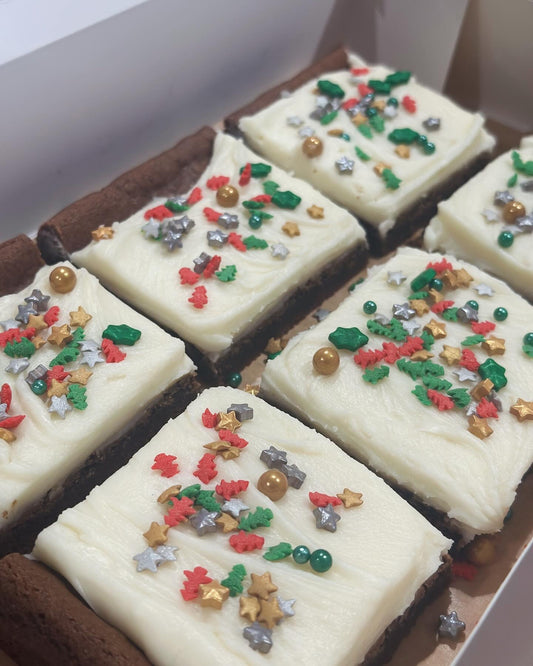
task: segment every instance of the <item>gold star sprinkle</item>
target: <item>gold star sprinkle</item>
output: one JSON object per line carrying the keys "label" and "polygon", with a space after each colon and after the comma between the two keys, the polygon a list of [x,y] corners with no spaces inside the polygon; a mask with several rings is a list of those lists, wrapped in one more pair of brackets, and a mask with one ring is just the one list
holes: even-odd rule
{"label": "gold star sprinkle", "polygon": [[458,281],[455,273],[449,270],[445,270],[442,275],[441,278],[445,286],[450,289],[456,289],[458,285]]}
{"label": "gold star sprinkle", "polygon": [[345,508],[350,508],[354,507],[359,506],[363,503],[362,497],[362,493],[354,492],[345,487],[343,493],[338,493],[337,496],[342,501]]}
{"label": "gold star sprinkle", "polygon": [[395,152],[400,158],[405,159],[409,158],[410,156],[410,149],[407,145],[403,144],[401,144],[397,146],[396,145]]}
{"label": "gold star sprinkle", "polygon": [[446,324],[439,322],[434,319],[432,319],[429,323],[424,326],[424,330],[431,334],[434,339],[438,339],[446,337],[447,333],[446,332]]}
{"label": "gold star sprinkle", "polygon": [[436,303],[440,302],[444,298],[442,294],[438,291],[434,289],[429,289],[428,293],[432,303]]}
{"label": "gold star sprinkle", "polygon": [[380,162],[374,166],[373,169],[376,174],[380,176],[381,176],[384,170],[389,168],[390,170],[391,166],[383,162]]}
{"label": "gold star sprinkle", "polygon": [[462,287],[468,287],[473,280],[472,276],[463,268],[452,271],[455,275],[457,282],[457,286]]}
{"label": "gold star sprinkle", "polygon": [[417,351],[410,356],[410,359],[414,361],[420,361],[422,362],[428,360],[433,357],[433,354],[427,350],[422,349],[422,350]]}
{"label": "gold star sprinkle", "polygon": [[85,367],[80,367],[70,373],[68,380],[71,383],[75,383],[83,385],[86,385],[89,379],[93,373]]}
{"label": "gold star sprinkle", "polygon": [[11,430],[4,428],[0,427],[0,439],[4,440],[5,441],[9,444],[13,443],[16,439],[16,437]]}
{"label": "gold star sprinkle", "polygon": [[37,330],[42,330],[48,328],[48,326],[44,320],[44,315],[36,315],[30,314],[28,318],[28,326],[36,329]]}
{"label": "gold star sprinkle", "polygon": [[79,306],[77,310],[69,313],[70,317],[70,325],[74,327],[84,327],[93,317],[87,313],[82,306]]}
{"label": "gold star sprinkle", "polygon": [[41,337],[39,336],[35,336],[31,341],[33,344],[36,350],[40,349],[43,345],[45,345],[47,341]]}
{"label": "gold star sprinkle", "polygon": [[240,608],[239,614],[246,619],[251,622],[255,622],[259,613],[261,607],[259,600],[255,597],[247,597],[241,596],[239,600]]}
{"label": "gold star sprinkle", "polygon": [[162,504],[167,503],[171,498],[176,497],[179,493],[181,489],[181,485],[177,484],[169,487],[160,494],[157,501]]}
{"label": "gold star sprinkle", "polygon": [[336,129],[332,129],[327,132],[328,135],[333,136],[340,136],[343,134],[343,130],[338,128]]}
{"label": "gold star sprinkle", "polygon": [[215,609],[220,610],[223,604],[229,596],[229,589],[221,584],[216,580],[214,580],[209,583],[199,585],[199,598],[201,606],[211,607]]}
{"label": "gold star sprinkle", "polygon": [[70,331],[70,327],[66,324],[59,327],[57,326],[52,326],[52,333],[48,337],[47,341],[52,344],[60,347],[66,344],[71,341],[73,337]]}
{"label": "gold star sprinkle", "polygon": [[218,421],[215,430],[218,431],[222,429],[226,429],[231,431],[233,433],[242,426],[241,422],[237,419],[234,411],[230,411],[229,413],[220,412],[218,415]]}
{"label": "gold star sprinkle", "polygon": [[505,340],[491,336],[481,343],[481,347],[487,351],[490,356],[495,355],[501,355],[505,353]]}
{"label": "gold star sprinkle", "polygon": [[470,392],[472,397],[478,402],[484,397],[490,394],[494,386],[493,382],[487,378],[477,384]]}
{"label": "gold star sprinkle", "polygon": [[143,534],[150,547],[153,548],[164,544],[167,540],[167,535],[169,528],[168,524],[162,525],[154,521],[152,522],[148,531]]}
{"label": "gold star sprinkle", "polygon": [[109,239],[113,238],[114,231],[111,227],[101,226],[91,232],[93,240],[97,241]]}
{"label": "gold star sprinkle", "polygon": [[529,402],[522,400],[524,399],[519,398],[515,404],[510,407],[510,413],[514,415],[518,419],[519,423],[527,420],[533,420],[533,402]]}
{"label": "gold star sprinkle", "polygon": [[430,310],[429,306],[425,300],[419,299],[413,299],[409,301],[409,302],[412,309],[414,309],[417,315],[421,316],[426,313]]}
{"label": "gold star sprinkle", "polygon": [[229,514],[222,512],[219,517],[215,519],[216,525],[222,528],[223,533],[228,533],[237,530],[240,522],[236,520]]}
{"label": "gold star sprinkle", "polygon": [[267,600],[269,597],[270,593],[277,591],[277,586],[272,583],[270,572],[266,572],[261,575],[251,573],[252,583],[248,589],[248,595],[259,597],[260,599]]}
{"label": "gold star sprinkle", "polygon": [[382,99],[380,100],[376,100],[370,105],[374,108],[376,108],[380,111],[382,111],[384,110],[386,105],[386,101]]}
{"label": "gold star sprinkle", "polygon": [[367,120],[368,120],[366,116],[360,112],[358,112],[352,119],[352,123],[356,125],[357,126],[359,126],[367,122]]}
{"label": "gold star sprinkle", "polygon": [[493,430],[488,424],[486,420],[475,415],[471,415],[468,420],[469,424],[468,431],[480,439],[484,439],[492,434]]}
{"label": "gold star sprinkle", "polygon": [[218,440],[207,444],[203,446],[206,448],[217,453],[230,449],[231,444],[229,442]]}
{"label": "gold star sprinkle", "polygon": [[56,379],[52,379],[50,386],[47,391],[47,395],[49,398],[53,396],[60,397],[67,394],[68,390],[67,383],[60,382]]}
{"label": "gold star sprinkle", "polygon": [[462,357],[462,353],[460,348],[454,347],[447,345],[443,345],[443,351],[439,354],[439,358],[443,359],[446,363],[449,366],[458,364]]}
{"label": "gold star sprinkle", "polygon": [[312,206],[307,209],[307,212],[311,218],[316,219],[320,219],[324,218],[324,209],[321,207],[317,206],[313,204]]}
{"label": "gold star sprinkle", "polygon": [[270,338],[266,346],[264,351],[268,354],[274,354],[282,351],[286,345],[286,340],[283,338]]}
{"label": "gold star sprinkle", "polygon": [[292,238],[292,237],[299,236],[300,232],[298,224],[294,222],[288,221],[282,227],[283,232]]}
{"label": "gold star sprinkle", "polygon": [[239,457],[241,453],[241,449],[237,447],[233,446],[231,446],[226,450],[221,451],[221,456],[224,460],[228,460],[237,458]]}
{"label": "gold star sprinkle", "polygon": [[262,600],[260,603],[260,612],[257,620],[266,625],[268,629],[271,629],[285,616],[279,606],[278,600],[274,598],[267,600]]}
{"label": "gold star sprinkle", "polygon": [[244,391],[254,396],[256,396],[259,394],[260,388],[258,385],[253,385],[247,384],[246,383]]}

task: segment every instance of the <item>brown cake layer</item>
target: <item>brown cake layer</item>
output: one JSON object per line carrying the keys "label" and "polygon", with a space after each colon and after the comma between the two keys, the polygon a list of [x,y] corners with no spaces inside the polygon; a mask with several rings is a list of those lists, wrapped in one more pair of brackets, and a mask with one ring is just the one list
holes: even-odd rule
{"label": "brown cake layer", "polygon": [[197,395],[201,387],[194,375],[189,374],[181,378],[155,399],[143,411],[139,419],[134,423],[128,424],[128,430],[117,435],[107,444],[91,454],[82,466],[70,474],[58,487],[54,487],[33,506],[26,511],[15,521],[0,531],[0,557],[11,552],[25,553],[31,551],[38,533],[53,522],[62,511],[82,501],[91,490],[128,462],[132,455],[149,441],[169,419],[179,415]]}
{"label": "brown cake layer", "polygon": [[[27,559],[14,553],[0,561],[0,630],[0,646],[21,666],[70,664],[68,666],[110,666],[131,664],[135,666],[149,666],[149,662],[123,635],[95,615],[80,599],[68,584],[43,565]],[[420,612],[449,582],[451,573],[451,558],[444,556],[442,565],[418,590],[412,603],[404,613],[393,621],[369,651],[364,662],[364,666],[377,666],[387,661],[401,640],[408,632]]]}
{"label": "brown cake layer", "polygon": [[[376,227],[363,218],[357,217],[366,230],[371,254],[377,257],[382,256],[396,248],[414,234],[417,230],[425,227],[436,213],[438,203],[449,196],[488,163],[492,156],[489,151],[477,157],[443,182],[431,189],[407,209],[400,212],[393,227],[389,230],[384,238],[381,237]],[[245,137],[239,126],[241,117],[253,115],[277,101],[283,90],[293,91],[309,81],[326,72],[348,68],[347,54],[343,48],[332,53],[285,82],[272,88],[227,117],[224,122],[226,131],[236,137]]]}
{"label": "brown cake layer", "polygon": [[65,208],[40,227],[37,238],[37,242],[43,256],[49,264],[66,259],[70,253],[82,249],[92,240],[91,231],[102,225],[110,226],[113,222],[127,219],[157,196],[174,195],[183,193],[190,189],[204,171],[211,159],[215,132],[211,127],[203,127],[194,134],[185,138],[170,149],[123,174],[106,187],[81,199]]}
{"label": "brown cake layer", "polygon": [[38,249],[37,244],[25,235],[20,235],[13,238],[0,244],[0,296],[18,292],[32,282],[36,272],[44,263]]}

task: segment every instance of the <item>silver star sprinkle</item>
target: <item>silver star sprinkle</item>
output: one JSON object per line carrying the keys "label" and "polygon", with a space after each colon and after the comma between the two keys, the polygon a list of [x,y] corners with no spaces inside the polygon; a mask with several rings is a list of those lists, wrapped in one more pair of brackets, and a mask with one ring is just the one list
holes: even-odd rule
{"label": "silver star sprinkle", "polygon": [[2,326],[4,331],[14,328],[18,328],[19,326],[19,322],[14,319],[11,319],[0,322],[1,327]]}
{"label": "silver star sprinkle", "polygon": [[161,230],[161,226],[159,222],[152,218],[146,223],[142,226],[142,230],[144,233],[146,238],[152,238],[156,239],[159,237]]}
{"label": "silver star sprinkle", "polygon": [[388,275],[387,282],[389,284],[393,284],[397,286],[401,285],[407,278],[403,275],[402,271],[388,271]]}
{"label": "silver star sprinkle", "polygon": [[217,220],[217,224],[222,227],[226,229],[231,229],[238,228],[239,224],[239,220],[237,214],[231,214],[227,212],[221,214]]}
{"label": "silver star sprinkle", "polygon": [[18,313],[15,318],[17,320],[25,324],[28,324],[29,315],[36,315],[38,314],[32,303],[26,303],[28,304],[18,306]]}
{"label": "silver star sprinkle", "polygon": [[463,306],[458,308],[456,312],[457,319],[462,323],[477,322],[479,319],[478,312],[467,303]]}
{"label": "silver star sprinkle", "polygon": [[189,523],[196,529],[198,536],[203,536],[208,533],[217,531],[217,527],[215,520],[221,513],[217,511],[211,512],[204,508],[201,509],[189,517]]}
{"label": "silver star sprinkle", "polygon": [[335,161],[335,165],[339,174],[345,174],[349,175],[353,173],[354,164],[355,164],[354,160],[349,159],[347,156],[343,156]]}
{"label": "silver star sprinkle", "polygon": [[290,116],[288,117],[287,118],[287,123],[289,126],[296,127],[300,127],[303,123],[303,119],[298,116]]}
{"label": "silver star sprinkle", "polygon": [[313,128],[309,126],[304,126],[298,130],[298,133],[299,137],[303,138],[307,138],[312,136],[316,133],[315,132]]}
{"label": "silver star sprinkle", "polygon": [[215,248],[222,248],[228,241],[228,235],[219,229],[215,229],[207,232],[206,236],[207,238],[208,245]]}
{"label": "silver star sprinkle", "polygon": [[93,351],[86,351],[82,353],[82,357],[81,364],[87,364],[91,369],[97,364],[95,363],[105,362],[105,358],[98,349]]}
{"label": "silver star sprinkle", "polygon": [[384,108],[383,114],[386,118],[390,119],[395,118],[398,112],[398,109],[393,105],[386,105],[385,110]]}
{"label": "silver star sprinkle", "polygon": [[271,445],[269,449],[263,450],[260,455],[260,460],[266,464],[270,469],[274,468],[279,469],[287,463],[287,453]]}
{"label": "silver star sprinkle", "polygon": [[194,268],[193,266],[194,273],[201,274],[211,260],[212,257],[208,254],[203,251],[198,257],[193,260]]}
{"label": "silver star sprinkle", "polygon": [[49,413],[57,413],[60,418],[63,419],[65,418],[66,412],[72,410],[71,404],[70,406],[65,395],[59,396],[61,397],[53,396],[51,398],[51,403],[48,409]]}
{"label": "silver star sprinkle", "polygon": [[522,191],[527,192],[533,192],[533,179],[531,180],[523,181],[520,185]]}
{"label": "silver star sprinkle", "polygon": [[390,324],[390,318],[389,318],[385,315],[381,313],[376,313],[374,316],[374,321],[375,321],[382,325],[386,326]]}
{"label": "silver star sprinkle", "polygon": [[100,349],[100,345],[95,341],[91,339],[84,339],[86,340],[82,340],[78,343],[79,347],[82,352],[89,351],[99,351]]}
{"label": "silver star sprinkle", "polygon": [[418,323],[414,320],[409,320],[411,321],[402,321],[402,326],[407,333],[411,336],[420,328],[420,324]]}
{"label": "silver star sprinkle", "polygon": [[165,559],[151,547],[147,547],[144,551],[133,556],[133,560],[137,561],[137,571],[140,572],[148,570],[156,574],[157,570],[157,566]]}
{"label": "silver star sprinkle", "polygon": [[48,304],[50,297],[49,295],[44,295],[41,291],[34,288],[30,296],[24,299],[26,303],[32,303],[38,312],[45,312],[48,308]]}
{"label": "silver star sprinkle", "polygon": [[289,251],[287,247],[281,243],[276,243],[271,246],[271,251],[272,257],[281,259],[282,260],[286,259],[289,253]]}
{"label": "silver star sprinkle", "polygon": [[491,209],[487,208],[486,208],[482,211],[482,215],[486,220],[488,222],[494,222],[498,220],[499,216],[497,212]]}
{"label": "silver star sprinkle", "polygon": [[273,645],[272,636],[272,631],[258,622],[254,622],[252,625],[248,626],[243,629],[243,636],[249,643],[249,645],[252,649],[264,654],[268,653]]}
{"label": "silver star sprinkle", "polygon": [[314,312],[312,316],[316,319],[317,323],[322,321],[330,314],[329,310],[322,308],[320,308]]}
{"label": "silver star sprinkle", "polygon": [[392,308],[393,318],[400,319],[406,321],[410,320],[416,315],[416,311],[410,307],[409,303],[407,302],[401,304],[393,304]]}
{"label": "silver star sprinkle", "polygon": [[438,632],[441,637],[451,638],[456,639],[460,633],[464,632],[466,626],[464,622],[459,619],[456,611],[453,611],[447,615],[439,615],[440,622]]}
{"label": "silver star sprinkle", "polygon": [[33,370],[29,372],[25,380],[30,387],[31,387],[34,382],[41,379],[44,379],[47,375],[48,370],[44,365],[40,364],[40,365],[36,366]]}
{"label": "silver star sprinkle", "polygon": [[514,196],[507,190],[503,191],[496,191],[494,197],[494,205],[504,206],[508,203],[514,200]]}
{"label": "silver star sprinkle", "polygon": [[475,373],[465,368],[461,368],[452,372],[457,376],[459,381],[462,382],[469,381],[473,381],[478,379],[478,375]]}
{"label": "silver star sprinkle", "polygon": [[494,404],[499,412],[503,411],[503,406],[501,401],[496,392],[493,389],[487,397],[488,400]]}
{"label": "silver star sprinkle", "polygon": [[429,117],[421,123],[423,125],[425,129],[434,131],[440,129],[441,122],[439,118],[433,117]]}
{"label": "silver star sprinkle", "polygon": [[485,296],[493,296],[493,289],[489,286],[483,283],[482,283],[474,287],[474,288],[478,293],[481,297],[481,295]]}
{"label": "silver star sprinkle", "polygon": [[328,504],[324,507],[316,507],[313,511],[315,518],[317,529],[324,529],[330,532],[335,532],[337,523],[341,518],[341,516],[335,512],[332,504]]}
{"label": "silver star sprinkle", "polygon": [[533,233],[533,215],[529,215],[523,216],[516,220],[516,226],[521,233]]}
{"label": "silver star sprinkle", "polygon": [[281,596],[277,596],[277,599],[280,610],[283,612],[284,619],[286,617],[290,617],[294,616],[295,612],[293,606],[296,600],[294,599],[284,600]]}
{"label": "silver star sprinkle", "polygon": [[284,473],[287,478],[288,484],[292,487],[298,489],[301,487],[307,475],[294,464],[289,465],[284,463],[279,469]]}
{"label": "silver star sprinkle", "polygon": [[[176,561],[176,556],[174,555],[175,551],[179,550],[178,548],[173,546],[167,545],[160,545],[155,549],[155,553],[161,557],[163,561]],[[159,563],[156,565],[159,566]]]}
{"label": "silver star sprinkle", "polygon": [[466,408],[465,412],[467,417],[478,414],[477,413],[477,411],[478,403],[474,402],[470,402]]}
{"label": "silver star sprinkle", "polygon": [[233,403],[228,407],[227,413],[234,411],[237,419],[241,422],[253,419],[253,409],[246,403]]}
{"label": "silver star sprinkle", "polygon": [[184,195],[178,195],[180,196],[171,197],[168,201],[173,204],[177,206],[182,206],[186,205],[187,199],[188,198]]}
{"label": "silver star sprinkle", "polygon": [[29,366],[29,362],[28,358],[23,357],[21,358],[16,358],[12,359],[6,368],[6,372],[14,375],[18,374],[24,370]]}
{"label": "silver star sprinkle", "polygon": [[169,229],[164,232],[161,240],[162,244],[166,246],[169,252],[173,251],[177,248],[183,247],[183,244],[181,240],[182,236],[182,232],[179,232]]}
{"label": "silver star sprinkle", "polygon": [[238,518],[241,512],[249,509],[249,506],[243,503],[240,499],[236,498],[232,498],[223,504],[221,508],[223,512],[230,513],[234,518]]}
{"label": "silver star sprinkle", "polygon": [[172,221],[176,229],[176,231],[180,231],[185,234],[189,233],[191,229],[195,226],[195,222],[190,218],[186,214],[180,218],[174,219]]}

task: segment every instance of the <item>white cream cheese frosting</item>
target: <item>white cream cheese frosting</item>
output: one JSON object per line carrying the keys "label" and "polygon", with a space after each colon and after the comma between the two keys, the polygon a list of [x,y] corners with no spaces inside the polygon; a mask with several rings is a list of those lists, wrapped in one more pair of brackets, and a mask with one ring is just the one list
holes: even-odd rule
{"label": "white cream cheese frosting", "polygon": [[[339,350],[340,366],[334,374],[325,377],[314,370],[312,359],[318,349],[332,344],[327,337],[338,328],[357,328],[370,338],[360,351],[382,350],[382,342],[394,342],[368,330],[367,322],[377,316],[364,314],[363,306],[368,301],[376,302],[378,312],[390,319],[394,305],[409,305],[410,283],[431,262],[439,262],[442,256],[405,248],[385,264],[375,268],[370,275],[340,306],[318,325],[292,339],[280,356],[267,363],[261,387],[269,398],[312,424],[381,474],[411,491],[426,504],[446,513],[467,540],[477,533],[491,533],[500,530],[521,479],[533,462],[533,422],[520,420],[509,411],[520,399],[529,402],[533,400],[533,359],[522,349],[524,336],[533,330],[533,308],[502,282],[463,262],[447,256],[455,271],[465,269],[472,278],[471,282],[460,272],[460,286],[440,292],[443,299],[453,301],[449,308],[462,307],[470,300],[477,301],[479,322],[489,321],[495,328],[481,336],[476,344],[468,346],[462,342],[475,342],[473,326],[446,318],[432,311],[414,316],[403,323],[414,326],[413,336],[419,336],[432,319],[445,327],[445,336],[434,340],[429,361],[437,366],[435,378],[449,381],[436,391],[448,396],[441,400],[450,404],[448,390],[467,389],[468,394],[451,409],[440,411],[435,404],[423,405],[411,391],[416,390],[423,398],[427,392],[421,375],[413,379],[395,364],[380,359],[375,367],[387,366],[389,375],[372,385],[363,379],[363,369],[355,363],[353,351]],[[454,355],[445,345],[462,353],[468,349],[481,365],[489,359],[504,367],[507,385],[487,397],[498,417],[482,418],[478,426],[488,425],[494,432],[483,439],[469,431],[471,411],[479,419],[478,402],[470,393],[483,378],[478,371],[469,371],[457,361],[452,365],[439,355],[443,352]],[[497,338],[488,344],[497,350],[503,342],[505,353],[491,355],[481,340]],[[500,322],[493,312],[500,307],[507,309],[508,317]],[[405,355],[402,362],[413,360]]]}
{"label": "white cream cheese frosting", "polygon": [[[412,75],[407,83],[394,86],[388,95],[376,95],[376,100],[388,101],[391,97],[397,100],[396,114],[391,106],[377,114],[384,119],[383,131],[376,131],[368,122],[364,123],[368,136],[361,133],[348,112],[341,107],[333,120],[325,125],[319,120],[310,116],[320,100],[316,78],[252,116],[242,117],[239,125],[251,147],[264,156],[312,184],[333,199],[376,227],[383,237],[399,214],[480,154],[493,148],[494,140],[483,128],[484,117],[463,110],[447,98],[423,86]],[[364,94],[357,86],[372,80],[384,80],[393,71],[380,65],[370,66],[353,56],[350,63],[356,67],[356,76],[349,70],[326,73],[319,78],[338,85],[344,92],[341,103],[355,99],[360,101]],[[394,130],[406,127],[416,131],[435,144],[435,151],[429,155],[416,143],[409,146],[410,156],[402,159],[395,151],[396,145],[386,137]],[[322,141],[323,151],[318,157],[309,158],[302,149],[306,130]],[[388,189],[383,178],[373,169],[381,164],[388,166],[401,182],[397,189]],[[352,173],[340,173],[334,163],[344,157],[354,161]],[[422,123],[429,118],[440,120],[440,129],[427,129]],[[408,111],[401,103],[407,95],[416,105],[416,110]],[[339,131],[344,137],[328,135],[331,130]],[[356,148],[363,152],[363,157],[356,154]]]}
{"label": "white cream cheese frosting", "polygon": [[[27,304],[24,300],[36,289],[50,297],[45,309],[57,306],[59,310],[56,326],[69,325],[69,313],[77,311],[80,306],[92,317],[84,327],[85,340],[95,341],[98,351],[102,343],[102,333],[111,324],[125,324],[141,332],[140,339],[132,346],[118,345],[120,351],[127,354],[123,361],[115,363],[98,362],[92,367],[83,361],[83,353],[74,361],[63,366],[67,372],[81,368],[93,373],[85,385],[87,408],[75,409],[71,401],[63,419],[58,412],[49,412],[50,400],[46,395],[35,395],[25,378],[40,364],[50,371],[49,364],[63,349],[48,342],[39,348],[28,360],[28,366],[17,373],[6,371],[14,359],[3,353],[0,368],[0,385],[9,384],[13,398],[4,416],[25,416],[21,423],[10,431],[17,438],[11,443],[0,437],[0,527],[6,526],[84,462],[88,456],[124,428],[131,425],[147,405],[176,380],[194,370],[193,362],[186,356],[183,342],[169,335],[108,292],[84,269],[76,270],[66,261],[64,265],[76,271],[77,280],[74,288],[69,293],[57,293],[50,285],[49,276],[53,267],[41,267],[30,286],[18,293],[0,298],[0,322],[9,329],[17,323],[23,331],[25,324],[13,321],[18,312],[18,306]],[[55,331],[45,327],[36,334],[46,340]],[[106,359],[99,351],[98,357]]]}
{"label": "white cream cheese frosting", "polygon": [[[93,242],[71,256],[74,263],[82,265],[100,278],[102,282],[137,308],[176,332],[183,338],[214,358],[229,348],[237,337],[250,330],[297,287],[320,273],[325,266],[365,239],[364,231],[353,216],[331,202],[309,185],[291,177],[274,166],[265,177],[252,177],[248,185],[239,185],[239,170],[247,163],[256,164],[260,160],[239,141],[220,133],[215,140],[213,159],[196,185],[201,189],[202,199],[185,212],[175,214],[180,218],[185,215],[195,222],[194,227],[182,237],[183,247],[170,252],[162,243],[146,238],[141,228],[147,224],[144,212],[165,203],[166,199],[156,200],[127,220],[113,225],[113,239]],[[267,181],[278,183],[280,191],[291,191],[302,200],[294,209],[283,209],[268,203],[260,211],[273,216],[256,229],[250,228],[248,221],[251,213],[241,203],[264,193],[263,184]],[[244,240],[252,235],[268,244],[266,248],[241,251],[229,242],[220,248],[208,246],[206,233],[219,229],[219,225],[207,220],[203,212],[205,208],[238,216],[238,227],[220,230],[227,234],[237,234]],[[195,260],[203,252],[221,257],[220,270],[228,266],[237,267],[234,281],[222,282],[215,275],[208,279],[201,276],[195,285],[181,284],[179,271],[183,268],[193,269]],[[239,193],[239,204],[224,209],[217,202],[216,191],[206,184],[216,176],[226,176]],[[195,288],[205,288],[208,302],[201,308],[195,308],[189,300]],[[289,235],[281,229],[288,221],[297,224],[299,235]],[[313,207],[322,209],[321,217],[313,217],[306,211]],[[276,257],[272,247],[283,245]]]}
{"label": "white cream cheese frosting", "polygon": [[[533,225],[533,169],[529,175],[514,169],[513,154],[517,152],[524,163],[533,161],[533,136],[523,138],[520,147],[502,154],[462,187],[447,200],[439,204],[438,212],[426,230],[423,243],[429,251],[441,250],[452,253],[456,256],[469,261],[503,279],[515,289],[531,300],[533,296],[533,236],[531,232]],[[531,220],[525,227],[505,221],[503,215],[504,204],[495,202],[496,192],[508,192],[512,199],[521,202],[525,209],[525,216]],[[501,247],[497,239],[503,231],[511,231],[515,238],[509,247]]]}
{"label": "white cream cheese frosting", "polygon": [[[169,422],[130,462],[89,495],[85,501],[63,513],[57,522],[39,534],[33,555],[64,575],[97,613],[129,636],[155,665],[315,663],[320,653],[322,662],[333,666],[358,664],[389,624],[409,606],[422,583],[436,571],[450,542],[377,477],[321,435],[254,396],[230,388],[215,388],[204,391],[181,416]],[[218,476],[201,488],[213,489],[222,480],[249,480],[249,486],[237,497],[254,511],[257,506],[270,509],[273,515],[270,525],[253,530],[265,539],[263,549],[237,554],[227,542],[232,533],[208,533],[201,537],[187,521],[168,530],[166,546],[176,547],[175,561],[162,563],[155,572],[137,570],[133,556],[148,547],[143,534],[153,521],[162,524],[167,507],[157,502],[159,494],[174,483],[184,487],[199,482],[193,473],[207,445],[218,433],[202,424],[202,414],[225,412],[233,403],[245,403],[253,409],[253,419],[244,421],[236,433],[248,442],[238,458],[226,461],[216,457]],[[268,571],[281,599],[294,601],[291,615],[272,628],[272,646],[268,655],[252,650],[242,632],[250,622],[239,615],[239,597],[229,597],[220,610],[201,606],[198,599],[185,602],[180,593],[187,571],[203,566],[209,577],[221,582],[236,564],[245,565],[244,597],[251,583],[251,574],[262,575]],[[307,475],[300,489],[292,487],[275,503],[255,487],[258,479],[268,468],[259,455],[271,446],[286,452],[288,461]],[[316,528],[309,492],[342,493],[345,487],[362,494],[362,506],[334,508],[341,517],[334,532]],[[268,548],[282,542],[330,551],[333,566],[326,573],[315,573],[308,564],[296,564],[292,557],[269,563],[263,556]],[[176,456],[180,471],[169,479],[152,470],[155,456],[161,453]]]}

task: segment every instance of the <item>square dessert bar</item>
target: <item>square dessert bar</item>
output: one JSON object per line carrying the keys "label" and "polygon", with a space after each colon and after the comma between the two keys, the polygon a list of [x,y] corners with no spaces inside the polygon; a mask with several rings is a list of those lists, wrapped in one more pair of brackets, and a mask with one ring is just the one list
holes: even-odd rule
{"label": "square dessert bar", "polygon": [[425,247],[431,251],[439,249],[471,262],[501,278],[531,301],[533,297],[533,194],[533,135],[523,139],[519,148],[501,155],[456,192],[451,198],[439,204],[438,212],[426,230],[424,238]]}
{"label": "square dessert bar", "polygon": [[380,65],[368,65],[356,56],[338,53],[265,94],[226,119],[227,131],[243,136],[252,148],[275,163],[314,185],[330,198],[355,213],[367,230],[371,250],[376,254],[383,254],[394,248],[428,223],[439,201],[448,196],[486,163],[495,141],[485,130],[483,117],[460,108],[450,100],[418,83],[410,72],[392,70]]}
{"label": "square dessert bar", "polygon": [[[186,139],[174,149],[180,154],[180,145],[186,153],[202,139],[205,151],[209,145],[209,161],[202,175],[195,178],[193,190],[166,188],[172,194],[153,198],[129,217],[117,208],[104,219],[100,216],[98,204],[105,190],[87,204],[92,209],[93,238],[82,245],[70,246],[72,262],[85,267],[100,278],[104,284],[132,305],[184,339],[193,358],[210,379],[219,382],[248,363],[263,350],[270,337],[280,335],[366,264],[367,246],[364,231],[353,216],[331,202],[309,185],[258,159],[240,140],[207,129],[192,139]],[[65,211],[39,231],[42,247],[50,247],[50,238],[58,240],[67,227],[66,214],[75,219],[79,203],[72,214]],[[144,169],[141,175],[131,172],[129,189],[134,191],[136,182],[157,170],[157,157],[154,166]],[[100,221],[108,226],[97,228]]]}
{"label": "square dessert bar", "polygon": [[467,540],[478,534],[500,531],[521,480],[533,462],[533,308],[504,283],[457,259],[403,248],[389,262],[374,269],[368,278],[333,312],[317,326],[292,339],[280,355],[267,364],[261,387],[267,398],[312,424],[397,487],[448,533]]}
{"label": "square dessert bar", "polygon": [[61,510],[84,497],[90,489],[120,466],[158,430],[164,422],[181,411],[197,392],[193,362],[186,356],[183,342],[169,335],[110,294],[84,269],[78,270],[68,263],[54,267],[44,266],[37,256],[32,268],[28,260],[31,241],[26,238],[0,245],[0,259],[20,256],[24,276],[13,277],[13,284],[30,281],[29,287],[0,297],[0,553],[16,550],[26,552],[31,548],[38,532],[55,519]]}
{"label": "square dessert bar", "polygon": [[[169,422],[129,463],[92,492],[85,501],[63,513],[57,522],[39,534],[33,555],[63,575],[103,619],[116,626],[141,648],[152,664],[263,664],[272,660],[277,664],[315,663],[318,653],[327,665],[381,663],[421,605],[445,581],[450,542],[374,474],[348,456],[326,438],[251,394],[229,388],[215,388],[204,391],[181,416]],[[40,610],[34,597],[29,613]],[[0,609],[1,625],[10,620]],[[54,646],[61,645],[61,639],[54,635]]]}

